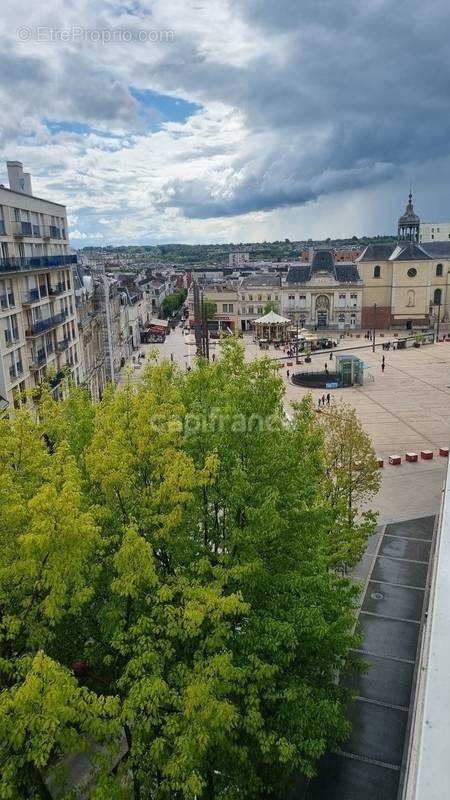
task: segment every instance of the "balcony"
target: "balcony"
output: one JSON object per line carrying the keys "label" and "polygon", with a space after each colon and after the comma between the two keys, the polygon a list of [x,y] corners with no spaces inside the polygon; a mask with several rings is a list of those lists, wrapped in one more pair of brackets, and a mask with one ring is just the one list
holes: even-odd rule
{"label": "balcony", "polygon": [[70,345],[70,341],[66,336],[65,338],[61,340],[56,343],[56,352],[61,353],[68,349]]}
{"label": "balcony", "polygon": [[47,355],[45,349],[39,349],[36,354],[32,358],[30,364],[30,369],[35,370],[39,369],[46,363]]}
{"label": "balcony", "polygon": [[20,239],[27,237],[32,237],[33,235],[32,227],[31,223],[22,221],[14,221],[12,224],[12,232],[14,237]]}
{"label": "balcony", "polygon": [[22,294],[22,305],[29,305],[36,302],[40,301],[39,289],[35,288],[23,293]]}
{"label": "balcony", "polygon": [[54,297],[52,296],[57,296],[61,295],[65,290],[66,292],[66,287],[63,283],[59,283],[49,287],[49,296]]}
{"label": "balcony", "polygon": [[64,311],[41,320],[38,320],[31,325],[26,331],[26,337],[33,337],[41,334],[59,325],[64,323],[67,318],[67,312]]}
{"label": "balcony", "polygon": [[41,256],[22,258],[14,258],[0,259],[0,273],[5,272],[12,272],[31,271],[41,269],[47,269],[56,268],[64,266],[69,266],[77,263],[77,255],[54,255],[52,256]]}
{"label": "balcony", "polygon": [[52,389],[56,388],[64,379],[66,377],[66,373],[64,370],[60,370],[52,377],[48,379],[49,384]]}
{"label": "balcony", "polygon": [[9,347],[19,341],[19,334],[18,330],[12,330],[8,329],[6,330],[5,331],[5,338],[6,346]]}
{"label": "balcony", "polygon": [[9,366],[9,372],[10,380],[12,381],[16,380],[22,376],[23,374],[23,366],[21,360],[14,365]]}

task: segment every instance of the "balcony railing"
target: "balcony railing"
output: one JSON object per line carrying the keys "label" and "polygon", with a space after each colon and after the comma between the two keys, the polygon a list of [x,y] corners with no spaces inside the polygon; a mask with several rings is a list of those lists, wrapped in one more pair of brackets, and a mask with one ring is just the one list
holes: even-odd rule
{"label": "balcony railing", "polygon": [[30,369],[35,370],[39,369],[45,364],[47,359],[47,354],[44,348],[38,350],[36,354],[32,358],[30,364]]}
{"label": "balcony railing", "polygon": [[36,302],[40,300],[39,289],[35,288],[23,293],[22,294],[22,305],[29,305]]}
{"label": "balcony railing", "polygon": [[9,367],[9,371],[10,379],[13,380],[17,379],[21,377],[23,373],[23,367],[22,362],[17,362],[16,364]]}
{"label": "balcony railing", "polygon": [[68,349],[68,348],[70,344],[70,340],[66,337],[65,338],[61,340],[56,343],[56,348],[57,352],[61,353]]}
{"label": "balcony railing", "polygon": [[47,269],[56,267],[67,266],[77,263],[77,255],[63,255],[41,256],[21,258],[12,258],[0,259],[0,272],[9,272],[30,271],[38,269]]}
{"label": "balcony railing", "polygon": [[62,324],[63,324],[67,317],[67,312],[63,311],[55,315],[53,315],[45,319],[39,320],[33,323],[26,331],[26,336],[31,337],[36,336]]}
{"label": "balcony railing", "polygon": [[14,221],[12,224],[12,231],[14,236],[18,238],[29,237],[33,237],[33,232],[31,223],[23,221]]}
{"label": "balcony railing", "polygon": [[63,283],[59,283],[49,287],[49,295],[52,296],[57,296],[63,293],[66,289],[65,285]]}
{"label": "balcony railing", "polygon": [[5,341],[7,346],[10,346],[16,342],[19,341],[19,334],[18,330],[12,330],[12,331],[9,329],[5,330]]}

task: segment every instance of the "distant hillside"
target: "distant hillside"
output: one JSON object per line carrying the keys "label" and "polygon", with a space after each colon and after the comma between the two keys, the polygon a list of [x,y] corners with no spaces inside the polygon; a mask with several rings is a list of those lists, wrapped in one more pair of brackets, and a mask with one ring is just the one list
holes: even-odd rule
{"label": "distant hillside", "polygon": [[395,242],[394,236],[383,236],[315,241],[311,240],[303,241],[289,241],[291,240],[255,243],[191,245],[183,244],[168,244],[153,246],[138,245],[134,246],[125,246],[89,247],[81,248],[78,252],[90,259],[126,262],[144,262],[150,264],[184,265],[213,264],[227,264],[229,253],[239,251],[249,252],[251,260],[263,260],[280,261],[296,259],[306,247],[315,246],[333,247],[345,249],[350,248],[360,249],[373,242],[384,243]]}

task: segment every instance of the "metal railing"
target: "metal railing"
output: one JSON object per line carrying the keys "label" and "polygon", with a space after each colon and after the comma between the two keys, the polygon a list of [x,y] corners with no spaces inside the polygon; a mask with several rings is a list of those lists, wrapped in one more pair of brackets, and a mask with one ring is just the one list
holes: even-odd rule
{"label": "metal railing", "polygon": [[56,348],[57,352],[63,352],[68,349],[68,348],[70,344],[70,340],[66,337],[56,343]]}
{"label": "metal railing", "polygon": [[15,363],[15,365],[11,365],[9,368],[9,373],[11,381],[12,380],[20,378],[23,374],[23,365],[21,361]]}
{"label": "metal railing", "polygon": [[22,293],[22,305],[29,305],[40,300],[39,289],[35,288]]}
{"label": "metal railing", "polygon": [[57,296],[61,294],[65,291],[66,291],[66,287],[64,283],[59,283],[49,287],[49,296]]}
{"label": "metal railing", "polygon": [[7,346],[9,346],[18,341],[19,341],[19,332],[18,330],[14,330],[6,329],[5,332],[5,341]]}
{"label": "metal railing", "polygon": [[45,319],[39,320],[33,323],[26,331],[26,336],[29,337],[38,335],[51,329],[52,328],[64,323],[68,315],[66,310]]}
{"label": "metal railing", "polygon": [[37,353],[32,357],[30,364],[30,369],[34,370],[39,369],[46,363],[47,355],[45,349],[39,349]]}
{"label": "metal railing", "polygon": [[55,267],[68,266],[77,263],[77,255],[62,255],[42,256],[17,258],[17,257],[0,259],[0,272],[9,272],[28,271],[38,269],[46,269]]}

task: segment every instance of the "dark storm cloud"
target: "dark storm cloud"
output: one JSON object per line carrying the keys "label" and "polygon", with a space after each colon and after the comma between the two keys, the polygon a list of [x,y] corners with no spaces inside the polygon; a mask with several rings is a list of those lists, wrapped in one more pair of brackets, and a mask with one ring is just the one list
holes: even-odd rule
{"label": "dark storm cloud", "polygon": [[244,176],[241,172],[240,155],[233,165],[239,177],[221,190],[202,181],[172,182],[165,187],[169,205],[179,206],[188,217],[231,215],[281,206],[302,204],[323,194],[377,184],[406,166],[414,174],[414,165],[445,156],[449,150],[450,124],[448,101],[450,94],[450,58],[448,44],[450,8],[447,3],[365,1],[361,2],[304,1],[239,0],[233,8],[253,27],[255,39],[268,37],[274,46],[272,59],[265,54],[238,68],[219,62],[205,64],[192,43],[179,50],[177,60],[162,65],[162,78],[206,99],[213,97],[236,107],[245,115],[250,151],[252,138],[264,132],[271,133],[264,158],[249,158]]}

